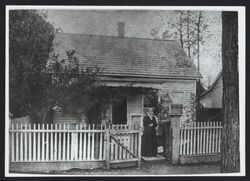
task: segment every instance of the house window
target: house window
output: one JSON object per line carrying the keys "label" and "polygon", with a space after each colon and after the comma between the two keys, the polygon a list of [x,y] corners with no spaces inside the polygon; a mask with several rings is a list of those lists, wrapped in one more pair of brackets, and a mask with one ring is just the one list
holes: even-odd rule
{"label": "house window", "polygon": [[115,124],[127,124],[127,96],[119,96],[121,97],[117,97],[114,101],[113,99],[112,108],[112,123]]}
{"label": "house window", "polygon": [[182,112],[183,106],[182,104],[171,104],[170,114],[173,115],[180,115],[184,112]]}
{"label": "house window", "polygon": [[171,92],[170,95],[172,102],[170,108],[170,114],[173,115],[182,115],[183,111],[183,105],[184,97],[184,93],[182,92]]}

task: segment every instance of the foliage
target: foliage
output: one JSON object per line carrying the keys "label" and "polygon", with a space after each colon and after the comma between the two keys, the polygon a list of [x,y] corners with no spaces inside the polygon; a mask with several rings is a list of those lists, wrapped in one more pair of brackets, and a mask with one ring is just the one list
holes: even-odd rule
{"label": "foliage", "polygon": [[191,98],[191,103],[187,105],[183,105],[183,113],[180,119],[181,119],[181,122],[184,123],[189,122],[196,121],[196,111],[195,107],[196,109],[195,101],[195,97],[192,93]]}
{"label": "foliage", "polygon": [[38,110],[42,106],[44,97],[46,96],[48,80],[47,76],[44,72],[49,55],[52,49],[52,43],[54,36],[54,28],[46,19],[46,15],[35,10],[11,10],[9,13],[9,77],[10,113],[15,117],[24,116],[29,114],[34,110],[35,106]]}
{"label": "foliage", "polygon": [[191,102],[188,104],[183,106],[183,113],[181,117],[181,122],[184,123],[188,122],[199,121],[200,114],[202,107],[202,106],[196,98],[194,94],[191,94],[190,96]]}
{"label": "foliage", "polygon": [[96,108],[101,104],[101,95],[102,97],[101,88],[97,85],[100,80],[99,74],[100,72],[100,68],[94,66],[92,67],[85,67],[80,65],[79,61],[75,55],[75,51],[74,50],[70,51],[66,51],[67,59],[59,60],[58,55],[52,54],[50,62],[48,66],[48,71],[51,75],[52,83],[50,87],[50,95],[51,101],[63,108],[63,111],[66,111],[71,114],[77,116],[80,120],[82,113],[90,117],[90,112],[94,115],[101,115],[95,113]]}
{"label": "foliage", "polygon": [[9,35],[10,65],[10,113],[15,117],[31,115],[33,122],[47,122],[52,113],[52,107],[58,104],[64,108],[67,107],[72,114],[79,115],[84,112],[88,115],[99,115],[101,114],[94,114],[100,110],[96,109],[100,103],[103,90],[97,86],[99,69],[98,67],[84,67],[80,68],[79,61],[76,57],[74,51],[67,51],[67,60],[59,60],[59,56],[52,53],[53,47],[52,45],[55,31],[57,31],[46,19],[46,15],[40,11],[30,10],[11,10],[10,13]]}

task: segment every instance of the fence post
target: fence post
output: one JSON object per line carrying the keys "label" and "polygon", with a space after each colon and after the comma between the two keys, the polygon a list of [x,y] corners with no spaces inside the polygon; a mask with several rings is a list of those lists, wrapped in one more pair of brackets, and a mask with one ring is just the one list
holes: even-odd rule
{"label": "fence post", "polygon": [[180,154],[179,150],[180,144],[180,117],[174,116],[176,117],[172,117],[171,121],[172,133],[172,155],[171,155],[172,157],[171,162],[172,160],[172,164],[179,164],[180,160]]}
{"label": "fence post", "polygon": [[142,129],[140,125],[139,126],[138,139],[138,167],[142,166],[141,165],[141,135],[142,137],[141,133],[141,129]]}
{"label": "fence post", "polygon": [[110,125],[108,125],[106,129],[106,146],[105,149],[106,147],[105,153],[106,151],[105,155],[106,153],[106,168],[109,169],[110,169]]}

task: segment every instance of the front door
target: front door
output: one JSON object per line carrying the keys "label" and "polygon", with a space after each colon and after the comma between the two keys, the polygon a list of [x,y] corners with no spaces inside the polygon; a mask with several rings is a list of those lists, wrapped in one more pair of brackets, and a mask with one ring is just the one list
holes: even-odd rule
{"label": "front door", "polygon": [[126,124],[127,122],[127,96],[122,96],[113,101],[112,108],[112,120],[113,124]]}

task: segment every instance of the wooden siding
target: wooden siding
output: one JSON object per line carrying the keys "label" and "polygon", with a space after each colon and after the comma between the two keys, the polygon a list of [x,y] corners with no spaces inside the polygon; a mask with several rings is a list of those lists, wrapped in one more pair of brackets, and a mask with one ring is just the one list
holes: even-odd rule
{"label": "wooden siding", "polygon": [[[167,79],[169,80],[164,80],[164,83],[154,83],[146,82],[142,83],[138,82],[131,84],[131,82],[127,84],[128,83],[120,82],[105,82],[106,87],[107,86],[115,86],[113,87],[125,86],[138,87],[153,88],[159,90],[159,94],[160,96],[165,94],[168,93],[174,104],[180,104],[185,105],[190,103],[191,101],[191,94],[195,95],[196,91],[196,80],[187,80],[171,79]],[[127,116],[128,124],[131,123],[131,117],[135,115],[138,117],[139,115],[143,116],[143,104],[142,97],[143,95],[136,91],[136,88],[135,91],[133,91],[127,94]],[[103,107],[102,114],[103,121],[112,120],[112,102],[110,99],[110,102],[103,103]],[[58,120],[59,118],[60,117],[55,118]],[[59,122],[62,123],[66,123],[64,122]],[[66,119],[70,120],[69,118]]]}

